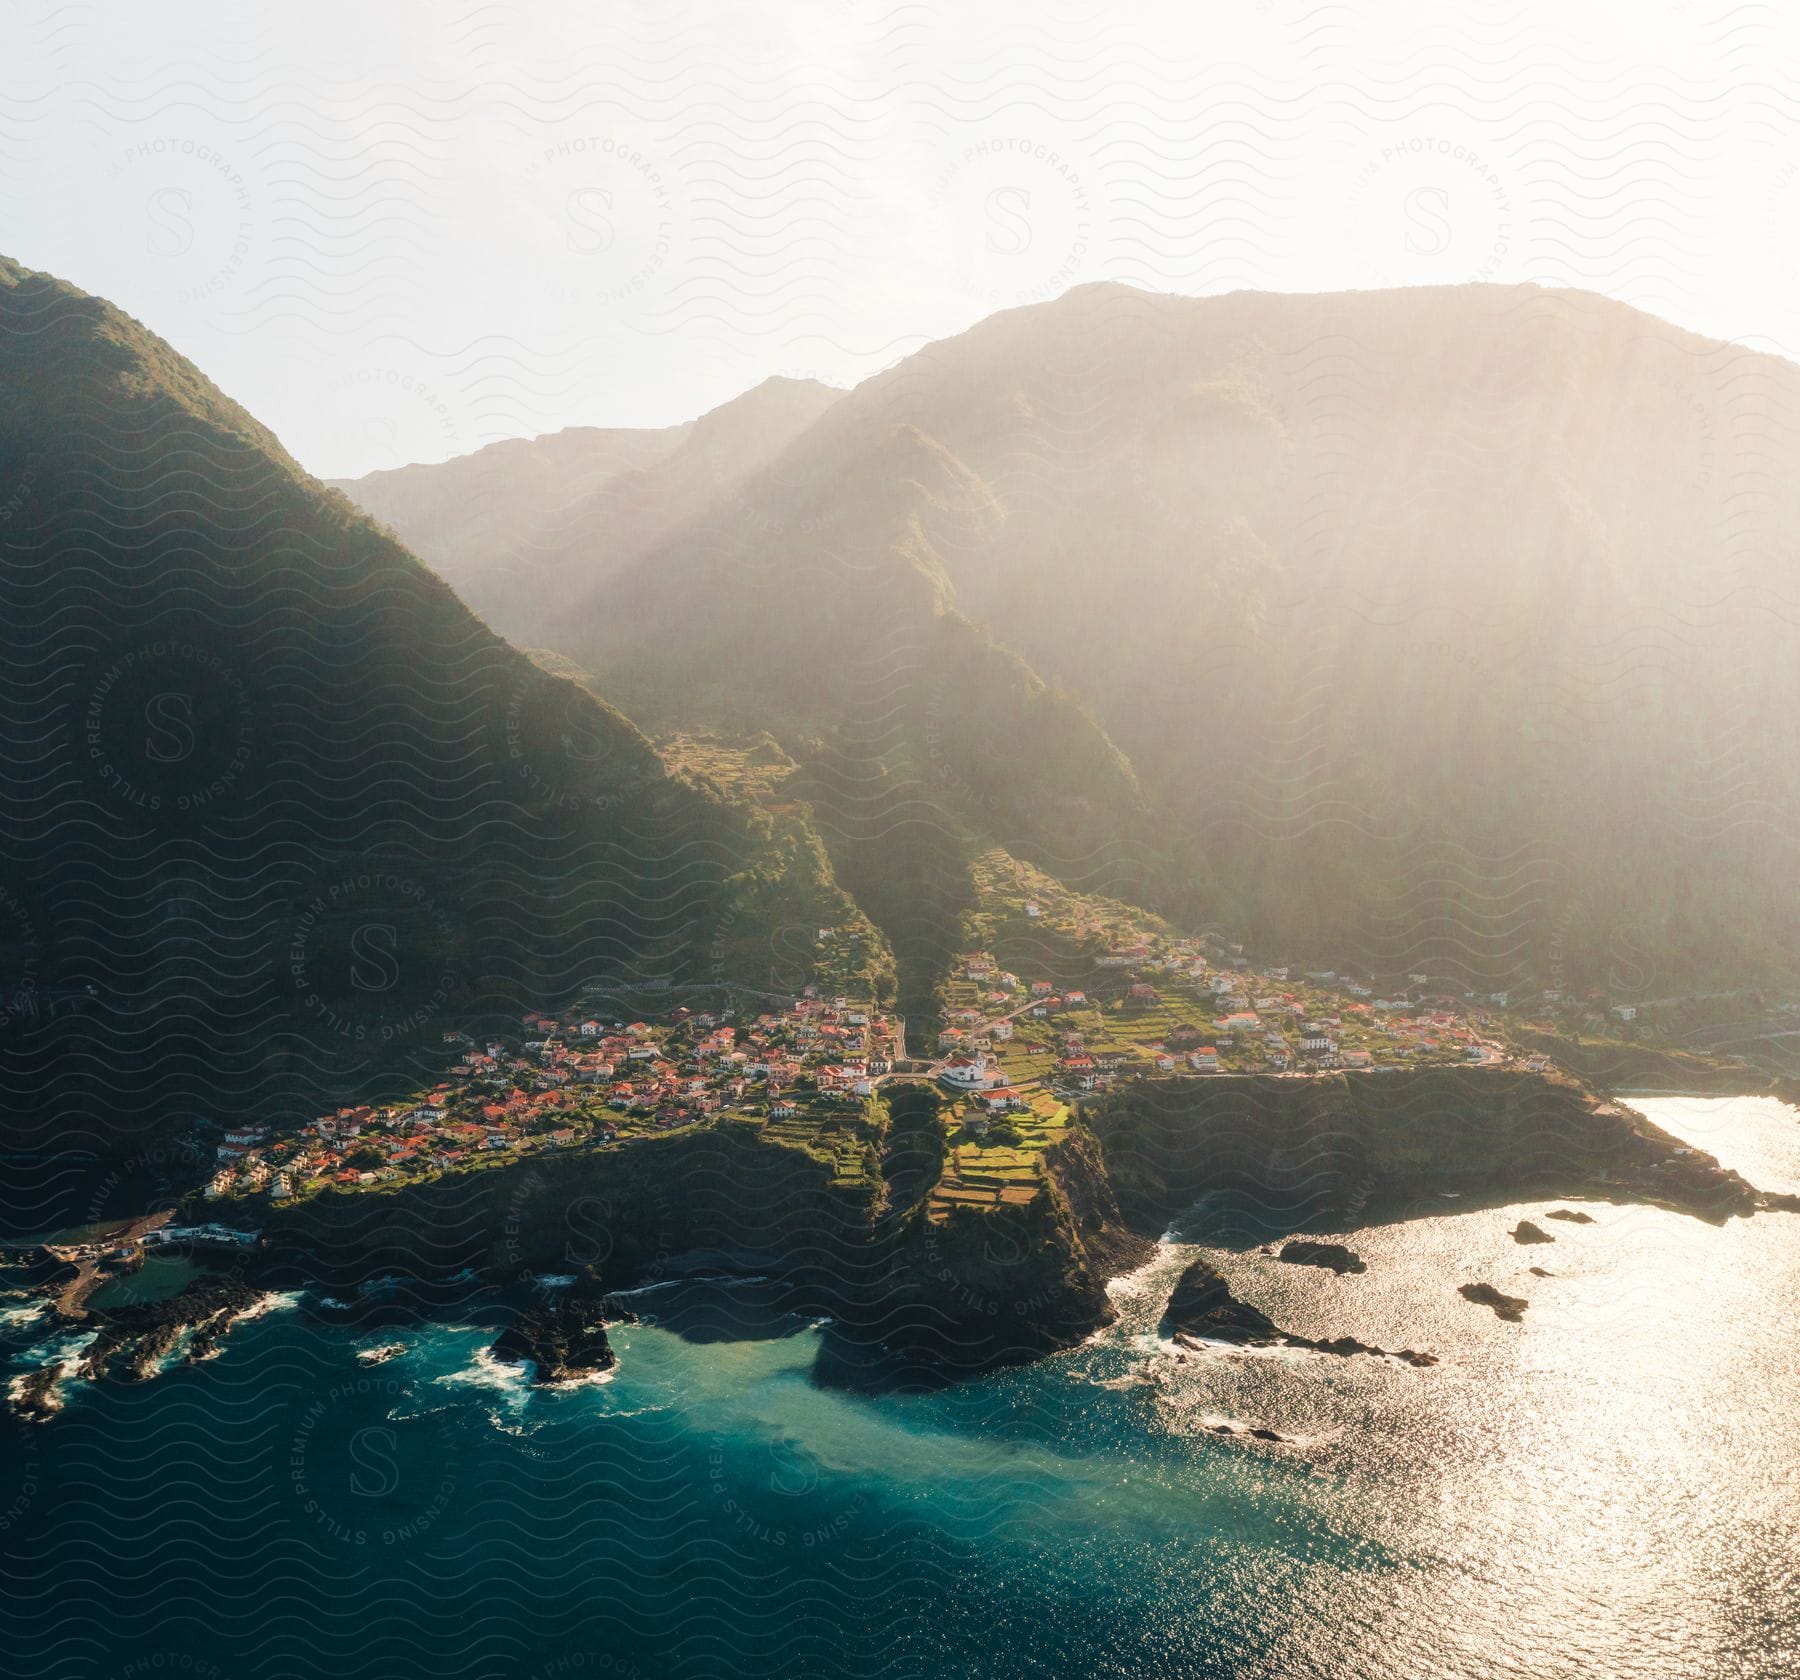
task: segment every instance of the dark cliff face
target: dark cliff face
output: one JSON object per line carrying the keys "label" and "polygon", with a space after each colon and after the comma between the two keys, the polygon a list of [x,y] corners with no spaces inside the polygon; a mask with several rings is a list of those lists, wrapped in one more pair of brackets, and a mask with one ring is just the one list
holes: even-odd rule
{"label": "dark cliff face", "polygon": [[1073,1344],[1109,1318],[1104,1281],[1142,1247],[1123,1227],[1098,1144],[1079,1130],[1048,1154],[1046,1188],[1029,1205],[931,1222],[921,1201],[896,1209],[868,1183],[834,1180],[830,1167],[804,1152],[763,1142],[753,1127],[728,1124],[594,1154],[552,1156],[378,1192],[329,1192],[268,1212],[268,1266],[278,1276],[348,1284],[385,1273],[444,1278],[466,1269],[505,1280],[526,1272],[582,1271],[613,1291],[696,1265],[774,1272],[793,1287],[795,1304],[830,1313],[845,1333],[877,1340],[951,1373],[970,1372]]}
{"label": "dark cliff face", "polygon": [[1705,1155],[1673,1156],[1678,1143],[1628,1109],[1602,1102],[1571,1079],[1474,1066],[1302,1079],[1258,1076],[1134,1083],[1096,1106],[1090,1118],[1106,1149],[1111,1178],[1126,1215],[1139,1220],[1165,1219],[1212,1190],[1234,1192],[1265,1211],[1272,1223],[1302,1226],[1311,1218],[1359,1209],[1369,1197],[1389,1202],[1438,1193],[1522,1195],[1608,1189],[1719,1219],[1755,1206],[1753,1189]]}
{"label": "dark cliff face", "polygon": [[[1046,1155],[1043,1188],[1029,1204],[931,1219],[924,1196],[896,1199],[871,1181],[838,1179],[828,1161],[764,1140],[755,1126],[730,1122],[599,1153],[553,1155],[379,1192],[328,1193],[269,1211],[269,1265],[286,1276],[352,1282],[385,1272],[445,1278],[466,1268],[503,1281],[527,1272],[576,1271],[610,1291],[706,1264],[781,1275],[798,1309],[829,1312],[847,1335],[879,1341],[951,1374],[966,1374],[1073,1345],[1112,1317],[1105,1281],[1141,1260],[1159,1223],[1214,1190],[1237,1190],[1289,1225],[1381,1195],[1431,1194],[1444,1189],[1509,1196],[1603,1188],[1714,1218],[1751,1210],[1756,1194],[1705,1156],[1682,1157],[1669,1171],[1674,1139],[1569,1081],[1485,1068],[1307,1080],[1252,1077],[1138,1083],[1112,1095]],[[1334,1250],[1326,1259],[1355,1269],[1354,1255]],[[1371,1351],[1347,1343],[1316,1345],[1329,1352]]]}
{"label": "dark cliff face", "polygon": [[1091,1134],[1078,1127],[1045,1154],[1045,1186],[1030,1204],[987,1212],[962,1209],[935,1223],[919,1210],[893,1244],[893,1263],[874,1302],[881,1339],[950,1372],[969,1371],[1035,1357],[1075,1344],[1114,1316],[1105,1291],[1106,1279],[1139,1260],[1149,1245],[1129,1231],[1122,1220],[1100,1146]]}
{"label": "dark cliff face", "polygon": [[829,1167],[804,1152],[763,1143],[751,1127],[727,1124],[597,1152],[555,1154],[377,1192],[328,1192],[271,1212],[266,1231],[273,1263],[296,1275],[350,1283],[387,1272],[423,1277],[446,1276],[466,1268],[505,1279],[527,1272],[593,1270],[609,1289],[629,1288],[681,1256],[715,1251],[753,1265],[778,1265],[827,1278],[850,1272],[869,1240],[872,1210],[869,1186],[835,1184]]}

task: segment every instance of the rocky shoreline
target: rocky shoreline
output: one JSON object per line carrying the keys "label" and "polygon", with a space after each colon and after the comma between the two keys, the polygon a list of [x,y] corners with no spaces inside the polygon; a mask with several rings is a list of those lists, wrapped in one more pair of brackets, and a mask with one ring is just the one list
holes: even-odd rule
{"label": "rocky shoreline", "polygon": [[9,1392],[9,1405],[14,1417],[27,1422],[46,1422],[61,1409],[60,1386],[66,1376],[88,1381],[146,1382],[154,1378],[165,1361],[186,1338],[183,1363],[196,1364],[212,1356],[235,1323],[262,1302],[265,1292],[237,1276],[211,1276],[197,1279],[180,1292],[165,1299],[112,1308],[86,1308],[62,1315],[72,1327],[92,1327],[96,1337],[74,1358],[55,1358],[14,1380]]}
{"label": "rocky shoreline", "polygon": [[[876,1342],[950,1380],[1075,1345],[1114,1316],[1105,1281],[1138,1262],[1167,1221],[1211,1192],[1248,1192],[1261,1207],[1292,1205],[1294,1228],[1356,1227],[1367,1208],[1454,1193],[1472,1205],[1550,1195],[1649,1202],[1714,1222],[1771,1210],[1800,1211],[1800,1198],[1760,1191],[1715,1160],[1565,1077],[1441,1068],[1406,1075],[1142,1081],[1079,1113],[1067,1139],[1046,1155],[1043,1189],[1030,1204],[931,1220],[918,1197],[894,1208],[867,1186],[837,1183],[828,1162],[765,1144],[746,1127],[716,1127],[563,1163],[555,1173],[536,1163],[385,1191],[331,1193],[262,1208],[263,1240],[233,1250],[233,1279],[204,1278],[166,1301],[100,1311],[86,1306],[94,1284],[141,1261],[143,1233],[173,1210],[152,1215],[81,1251],[25,1251],[13,1257],[66,1321],[98,1331],[79,1368],[103,1380],[150,1376],[186,1335],[189,1360],[209,1355],[258,1290],[313,1282],[345,1293],[382,1274],[410,1279],[424,1296],[476,1279],[507,1288],[538,1272],[566,1272],[574,1208],[605,1209],[605,1275],[588,1269],[565,1296],[529,1306],[494,1340],[495,1359],[530,1363],[538,1384],[589,1379],[613,1367],[604,1294],[666,1277],[684,1253],[729,1253],[733,1268],[779,1276],[793,1309],[831,1315],[843,1337]],[[1168,1320],[1176,1339],[1434,1362],[1429,1354],[1291,1334],[1233,1295],[1215,1271],[1197,1265],[1171,1298]],[[1346,1243],[1297,1236],[1266,1251],[1282,1262],[1354,1277],[1367,1265]],[[56,1405],[55,1372],[14,1381],[14,1410],[44,1416]],[[1521,1220],[1512,1234],[1521,1245],[1555,1242],[1544,1226]],[[1593,1215],[1558,1206],[1542,1220],[1589,1224]],[[1470,1297],[1507,1315],[1525,1305]]]}

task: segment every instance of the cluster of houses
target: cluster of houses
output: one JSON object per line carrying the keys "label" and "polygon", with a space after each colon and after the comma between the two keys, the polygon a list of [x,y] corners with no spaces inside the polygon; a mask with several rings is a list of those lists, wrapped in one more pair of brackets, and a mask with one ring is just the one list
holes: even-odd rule
{"label": "cluster of houses", "polygon": [[[1285,966],[1251,974],[1240,950],[1198,940],[1117,941],[1094,961],[1099,969],[1123,972],[1122,1010],[1129,1016],[1169,1003],[1173,1025],[1161,1042],[1121,1046],[1114,1042],[1089,1043],[1085,1027],[1096,1024],[1103,1041],[1112,1038],[1084,990],[1058,989],[1046,980],[1024,982],[983,950],[959,958],[960,979],[975,989],[975,1003],[950,1008],[939,1038],[941,1081],[953,1091],[974,1095],[990,1111],[1021,1104],[1002,1064],[1020,1022],[1046,1019],[1056,1052],[1054,1082],[1071,1093],[1095,1091],[1130,1073],[1205,1074],[1227,1071],[1318,1071],[1400,1066],[1414,1060],[1474,1060],[1488,1056],[1480,1012],[1466,1013],[1449,997],[1429,1003],[1411,995],[1377,997],[1374,986],[1327,970],[1294,977]],[[1176,994],[1165,1000],[1159,984]]]}
{"label": "cluster of houses", "polygon": [[282,1137],[259,1125],[233,1126],[220,1139],[208,1196],[264,1191],[277,1201],[319,1184],[351,1186],[389,1181],[410,1171],[455,1169],[501,1152],[605,1146],[632,1136],[694,1124],[736,1106],[780,1121],[814,1105],[858,1104],[901,1053],[901,1028],[895,1019],[841,997],[823,998],[810,986],[802,997],[743,1021],[731,1007],[712,1012],[677,1008],[664,1024],[607,1022],[578,1014],[561,1019],[536,1012],[521,1016],[519,1039],[476,1042],[457,1030],[443,1035],[456,1062],[437,1085],[402,1105],[344,1107]]}

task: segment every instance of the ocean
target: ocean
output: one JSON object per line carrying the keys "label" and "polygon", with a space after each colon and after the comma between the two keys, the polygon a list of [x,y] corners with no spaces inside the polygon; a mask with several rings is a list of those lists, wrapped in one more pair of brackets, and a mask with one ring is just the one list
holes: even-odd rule
{"label": "ocean", "polygon": [[[18,1678],[410,1676],[1238,1677],[1792,1680],[1800,1656],[1800,1218],[1772,1213],[1718,1227],[1656,1209],[1591,1202],[1460,1209],[1430,1211],[1348,1236],[1369,1270],[1345,1277],[1268,1258],[1231,1208],[1195,1209],[1143,1269],[1113,1284],[1122,1319],[1077,1350],[934,1392],[841,1345],[829,1324],[787,1314],[769,1283],[685,1281],[639,1295],[644,1322],[616,1330],[617,1371],[573,1390],[537,1391],[485,1356],[506,1304],[480,1291],[427,1318],[402,1311],[337,1326],[305,1292],[271,1298],[209,1361],[139,1384],[72,1385],[49,1425],[0,1424],[0,1663]],[[1161,1302],[1198,1244],[1285,1329],[1435,1352],[1435,1368],[1283,1350],[1177,1355],[1155,1335]],[[1769,1099],[1644,1099],[1650,1117],[1768,1189],[1800,1191],[1800,1114]],[[13,1300],[0,1323],[14,1369],[80,1342]],[[1530,1299],[1523,1323],[1505,1323],[1455,1292],[1475,1280]],[[1557,1241],[1526,1248],[1508,1234],[1521,1217],[1543,1223]],[[1212,1433],[1220,1422],[1278,1431],[1280,1443]],[[1550,1208],[1579,1205],[1594,1223],[1547,1222]],[[397,1341],[403,1351],[370,1367],[356,1353]]]}

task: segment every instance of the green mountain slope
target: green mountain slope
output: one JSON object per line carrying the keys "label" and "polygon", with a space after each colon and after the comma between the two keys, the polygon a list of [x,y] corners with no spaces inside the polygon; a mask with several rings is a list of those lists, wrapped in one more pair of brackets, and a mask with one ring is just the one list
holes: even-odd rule
{"label": "green mountain slope", "polygon": [[[937,545],[1003,513],[976,475],[920,431],[906,426],[881,440],[881,471],[859,498],[842,497],[808,447],[844,400],[822,387],[773,380],[696,422],[683,446],[644,471],[622,475],[571,512],[555,542],[516,533],[515,551],[531,551],[531,575],[491,609],[497,626],[569,656],[651,730],[772,731],[799,766],[793,789],[812,809],[837,873],[896,946],[903,1008],[925,1008],[970,895],[972,861],[995,839],[1099,890],[1143,897],[1161,876],[1148,854],[1142,795],[1129,765],[1074,696],[1047,684],[1020,658],[959,612]],[[432,519],[447,523],[459,495],[452,464],[439,470]]]}
{"label": "green mountain slope", "polygon": [[[1800,812],[1800,665],[1790,654],[1800,601],[1788,543],[1800,524],[1800,483],[1782,468],[1800,421],[1800,374],[1787,362],[1698,338],[1607,299],[1524,286],[1184,300],[1102,285],[1002,315],[911,357],[836,404],[736,499],[733,518],[697,516],[564,613],[557,635],[646,721],[751,708],[757,721],[868,739],[901,717],[967,818],[1051,868],[1066,853],[1095,889],[1241,928],[1280,954],[1503,986],[1531,979],[1622,992],[1793,971]],[[1054,684],[1029,728],[968,683],[1007,670],[1015,692]],[[1093,742],[1116,743],[1135,776],[1095,777]],[[1092,866],[1110,847],[1132,853],[1136,886]],[[897,756],[866,749],[862,782]]]}
{"label": "green mountain slope", "polygon": [[644,737],[619,712],[536,666],[478,622],[443,582],[342,498],[305,476],[267,431],[134,320],[59,281],[0,263],[0,715],[10,747],[0,783],[0,1093],[7,1147],[49,1161],[162,1141],[196,1122],[290,1118],[417,1079],[444,1056],[443,1036],[605,979],[650,988],[732,981],[731,953],[767,946],[769,924],[806,919],[829,884],[815,858],[792,852],[793,887],[750,808],[669,773]]}
{"label": "green mountain slope", "polygon": [[654,431],[573,429],[531,441],[510,441],[440,464],[376,473],[337,486],[429,563],[487,623],[512,640],[529,644],[553,641],[563,613],[702,509],[731,502],[739,489],[843,395],[817,381],[774,378],[688,424]]}
{"label": "green mountain slope", "polygon": [[528,570],[531,556],[598,491],[620,475],[650,466],[680,447],[693,428],[678,426],[662,429],[572,428],[530,440],[506,440],[445,463],[409,466],[370,473],[361,479],[329,481],[428,563],[467,598],[486,608],[505,603],[500,580]]}
{"label": "green mountain slope", "polygon": [[1392,972],[1427,966],[1505,985],[1529,974],[1620,989],[1791,964],[1800,790],[1800,668],[1787,651],[1800,598],[1787,548],[1800,522],[1800,490],[1780,468],[1800,424],[1800,374],[1789,363],[1700,339],[1617,304],[1581,293],[1475,287],[1398,293],[1178,300],[1101,287],[992,321],[858,393],[877,437],[897,411],[976,460],[1010,515],[1001,534],[941,549],[965,611],[998,624],[1032,661],[1086,695],[1178,827],[1201,835],[1232,912],[1271,942]]}

